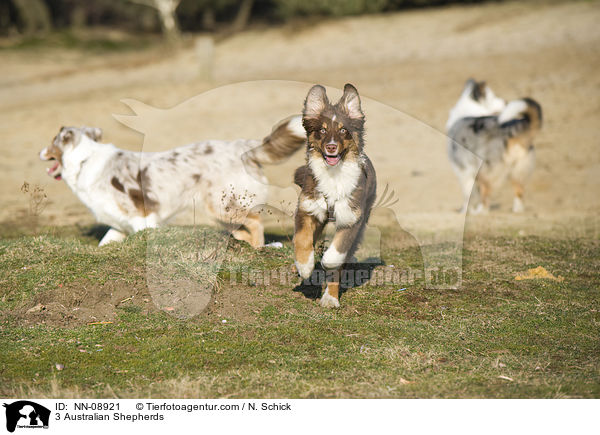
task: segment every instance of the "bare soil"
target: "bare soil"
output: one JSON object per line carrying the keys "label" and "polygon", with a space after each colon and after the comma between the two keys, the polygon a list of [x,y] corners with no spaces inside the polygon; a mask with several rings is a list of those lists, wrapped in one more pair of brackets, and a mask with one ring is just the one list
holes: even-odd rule
{"label": "bare soil", "polygon": [[12,310],[7,310],[4,314],[9,315],[13,322],[24,325],[33,325],[40,324],[59,327],[111,323],[117,316],[116,308],[125,308],[134,306],[146,313],[156,312],[158,308],[153,304],[144,281],[141,280],[135,284],[120,282],[115,279],[102,284],[92,283],[88,281],[77,282],[39,293],[33,299]]}

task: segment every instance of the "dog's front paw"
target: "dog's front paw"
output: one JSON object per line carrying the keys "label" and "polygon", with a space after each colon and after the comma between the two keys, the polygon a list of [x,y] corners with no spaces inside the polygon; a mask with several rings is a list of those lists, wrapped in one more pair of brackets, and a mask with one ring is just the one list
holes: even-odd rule
{"label": "dog's front paw", "polygon": [[335,269],[340,267],[344,262],[346,258],[347,253],[339,253],[333,244],[324,252],[321,262],[324,268],[329,269]]}
{"label": "dog's front paw", "polygon": [[338,299],[330,295],[326,289],[321,298],[320,303],[321,306],[327,308],[339,308],[340,304]]}
{"label": "dog's front paw", "polygon": [[523,213],[525,209],[524,206],[524,205],[521,199],[517,197],[515,197],[513,203],[512,211],[515,213]]}
{"label": "dog's front paw", "polygon": [[112,242],[120,242],[122,241],[126,238],[126,234],[123,233],[111,227],[108,231],[100,241],[98,246],[101,247],[106,245]]}
{"label": "dog's front paw", "polygon": [[485,206],[484,205],[483,203],[479,203],[475,206],[470,208],[471,214],[474,215],[485,215],[489,214],[489,207]]}
{"label": "dog's front paw", "polygon": [[299,261],[295,261],[295,265],[298,272],[302,279],[309,279],[314,269],[314,250],[310,254],[308,259],[306,263],[300,263]]}

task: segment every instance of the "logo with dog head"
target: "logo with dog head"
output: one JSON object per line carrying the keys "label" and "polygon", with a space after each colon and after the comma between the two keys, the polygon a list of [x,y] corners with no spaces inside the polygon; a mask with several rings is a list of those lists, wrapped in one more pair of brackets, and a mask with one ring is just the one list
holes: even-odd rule
{"label": "logo with dog head", "polygon": [[43,406],[31,401],[22,400],[8,404],[4,404],[6,416],[6,427],[9,432],[14,432],[16,428],[48,428],[50,415],[51,411]]}

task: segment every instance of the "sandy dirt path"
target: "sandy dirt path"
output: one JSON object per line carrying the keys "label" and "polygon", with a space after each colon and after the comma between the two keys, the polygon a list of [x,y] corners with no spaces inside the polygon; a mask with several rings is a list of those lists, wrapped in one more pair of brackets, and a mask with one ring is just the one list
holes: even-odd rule
{"label": "sandy dirt path", "polygon": [[[400,201],[392,210],[405,227],[430,231],[462,224],[455,211],[460,202],[459,187],[447,161],[443,131],[448,112],[468,76],[487,80],[497,94],[507,99],[531,96],[540,102],[544,110],[544,126],[536,144],[538,165],[526,192],[527,213],[517,217],[509,213],[511,201],[509,186],[493,200],[498,206],[489,217],[468,219],[474,227],[486,230],[515,226],[530,232],[560,228],[568,235],[599,234],[596,216],[600,210],[600,145],[598,137],[600,108],[600,2],[567,2],[543,4],[504,3],[473,7],[456,7],[319,22],[313,25],[245,32],[216,45],[212,81],[200,79],[198,57],[192,47],[171,54],[160,50],[98,56],[60,51],[1,53],[3,73],[0,78],[0,134],[3,159],[0,163],[0,222],[19,221],[29,213],[29,197],[20,190],[24,181],[42,186],[49,200],[41,216],[42,222],[56,225],[93,222],[93,218],[64,183],[49,179],[37,155],[63,125],[92,125],[104,128],[105,140],[127,149],[166,149],[195,140],[214,138],[264,137],[276,121],[300,110],[304,95],[313,82],[330,86],[333,94],[347,82],[352,82],[361,92],[367,117],[367,151],[375,164],[381,185],[390,184]],[[271,182],[287,190],[275,190],[273,200],[294,199],[289,186],[293,168],[304,158],[299,154],[282,166],[267,168]],[[112,114],[133,115],[121,99],[138,100],[152,107],[137,105],[138,117],[115,119]]]}

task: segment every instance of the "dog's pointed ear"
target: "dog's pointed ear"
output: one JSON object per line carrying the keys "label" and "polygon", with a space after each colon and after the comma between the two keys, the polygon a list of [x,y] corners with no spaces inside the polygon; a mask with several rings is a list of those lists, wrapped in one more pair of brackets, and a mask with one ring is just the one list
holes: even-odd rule
{"label": "dog's pointed ear", "polygon": [[480,82],[476,82],[472,89],[471,93],[471,97],[476,101],[479,101],[485,94],[487,86],[485,81],[478,81]]}
{"label": "dog's pointed ear", "polygon": [[364,114],[362,111],[360,98],[357,89],[351,84],[347,83],[344,87],[344,92],[338,104],[341,106],[351,119],[364,120]]}
{"label": "dog's pointed ear", "polygon": [[470,94],[477,84],[477,81],[473,78],[469,78],[465,83],[463,89],[463,95],[465,95]]}
{"label": "dog's pointed ear", "polygon": [[305,101],[304,106],[303,114],[304,118],[317,118],[323,111],[329,103],[326,93],[326,91],[324,87],[320,85],[314,85],[309,91]]}
{"label": "dog's pointed ear", "polygon": [[70,129],[64,128],[60,130],[64,132],[62,136],[62,140],[63,144],[74,144],[78,143],[78,139],[76,142],[76,136],[77,136],[73,130],[74,129]]}
{"label": "dog's pointed ear", "polygon": [[100,141],[102,137],[103,131],[102,133],[102,129],[95,127],[84,127],[83,130],[84,134],[94,141]]}

